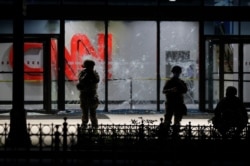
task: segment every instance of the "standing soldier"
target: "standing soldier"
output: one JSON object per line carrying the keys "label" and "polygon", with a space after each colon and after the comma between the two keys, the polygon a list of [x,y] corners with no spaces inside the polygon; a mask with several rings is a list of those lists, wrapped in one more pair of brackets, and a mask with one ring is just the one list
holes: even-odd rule
{"label": "standing soldier", "polygon": [[171,71],[173,73],[173,77],[170,80],[166,81],[166,82],[163,88],[163,94],[167,95],[166,96],[165,109],[165,124],[170,126],[173,115],[174,115],[174,126],[179,126],[181,121],[183,117],[183,115],[186,115],[187,111],[186,105],[184,104],[184,100],[183,93],[184,95],[187,91],[187,87],[185,82],[179,78],[179,77],[182,72],[182,70],[180,66],[174,66]]}
{"label": "standing soldier", "polygon": [[99,104],[99,101],[97,93],[98,84],[100,79],[99,78],[99,74],[94,70],[95,62],[91,60],[85,60],[82,66],[83,70],[79,73],[79,83],[77,84],[77,88],[80,92],[80,105],[82,112],[82,127],[86,129],[89,119],[89,114],[90,116],[90,120],[93,128],[97,128],[98,126],[98,121],[96,115],[96,110]]}

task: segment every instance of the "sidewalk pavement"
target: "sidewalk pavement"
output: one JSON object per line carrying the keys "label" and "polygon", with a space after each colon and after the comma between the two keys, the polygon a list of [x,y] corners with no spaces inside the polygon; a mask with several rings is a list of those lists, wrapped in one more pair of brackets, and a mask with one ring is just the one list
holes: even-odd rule
{"label": "sidewalk pavement", "polygon": [[[133,124],[132,121],[136,122],[141,125],[141,121],[144,120],[144,123],[147,124],[147,120],[149,120],[154,123],[149,123],[156,125],[160,124],[161,120],[160,119],[164,117],[164,113],[113,113],[97,112],[98,123],[106,125],[107,124],[116,124],[114,125],[121,124],[121,125],[128,124]],[[27,117],[27,121],[25,122],[32,124],[61,124],[64,122],[64,118],[67,118],[67,123],[70,124],[81,124],[81,113],[80,111],[76,111],[72,112],[68,111],[66,112],[60,112],[57,114],[44,114],[32,112],[28,112]],[[189,113],[185,116],[184,116],[182,121],[181,122],[182,125],[186,125],[190,123],[193,125],[211,125],[208,121],[214,115],[210,113]],[[5,123],[9,124],[10,120],[9,113],[4,113],[0,114],[0,124],[4,124]]]}

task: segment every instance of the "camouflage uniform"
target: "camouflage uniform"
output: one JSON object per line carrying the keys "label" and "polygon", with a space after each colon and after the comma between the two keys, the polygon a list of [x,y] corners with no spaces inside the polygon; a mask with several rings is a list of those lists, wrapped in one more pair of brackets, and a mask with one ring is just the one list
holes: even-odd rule
{"label": "camouflage uniform", "polygon": [[[99,75],[95,70],[94,72],[93,68],[94,64],[92,60],[90,64],[90,67],[89,67],[87,62],[85,61],[84,65],[85,69],[80,72],[79,77],[79,81],[80,83],[82,79],[83,81],[83,83],[82,88],[78,88],[80,91],[80,97],[79,95],[80,101],[80,106],[82,110],[82,126],[85,127],[87,126],[89,119],[90,116],[90,120],[93,128],[94,127],[97,128],[98,126],[98,121],[96,115],[96,110],[99,104],[99,100],[98,98],[97,91],[99,80]],[[92,68],[91,65],[92,65],[93,65]]]}

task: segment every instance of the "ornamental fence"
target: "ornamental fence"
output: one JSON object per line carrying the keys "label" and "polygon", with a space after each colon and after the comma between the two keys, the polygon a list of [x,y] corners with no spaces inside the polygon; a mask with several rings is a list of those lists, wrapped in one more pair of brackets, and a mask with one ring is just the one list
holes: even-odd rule
{"label": "ornamental fence", "polygon": [[[27,128],[31,141],[30,149],[42,151],[42,150],[61,151],[78,149],[89,149],[87,148],[96,149],[130,147],[140,144],[141,145],[150,143],[151,146],[165,142],[171,142],[172,140],[195,141],[212,141],[224,139],[216,129],[211,125],[192,125],[190,121],[188,125],[182,125],[177,128],[174,126],[165,127],[162,122],[158,125],[153,125],[154,121],[141,119],[141,121],[136,120],[132,120],[132,124],[128,125],[107,125],[101,124],[96,128],[92,128],[90,125],[83,129],[80,124],[67,124],[67,118],[65,117],[63,122],[61,125],[47,124],[28,124]],[[8,150],[8,148],[5,144],[10,130],[10,125],[5,123],[6,124],[0,124],[0,151]],[[250,125],[247,125],[242,132],[238,140],[249,140],[250,132]],[[234,132],[233,129],[228,133],[227,139],[230,140],[234,139],[232,133]]]}

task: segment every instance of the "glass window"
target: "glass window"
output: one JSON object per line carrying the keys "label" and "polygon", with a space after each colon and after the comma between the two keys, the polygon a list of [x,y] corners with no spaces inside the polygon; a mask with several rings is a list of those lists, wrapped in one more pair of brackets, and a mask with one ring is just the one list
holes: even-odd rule
{"label": "glass window", "polygon": [[0,30],[0,34],[13,34],[13,21],[11,20],[0,20],[0,24],[1,26]]}
{"label": "glass window", "polygon": [[111,5],[124,6],[128,5],[129,7],[130,5],[137,6],[135,5],[142,6],[150,6],[155,5],[153,6],[157,5],[157,1],[153,0],[108,0],[108,4]]}
{"label": "glass window", "polygon": [[60,21],[58,20],[25,20],[24,23],[24,34],[59,34],[60,32]]}
{"label": "glass window", "polygon": [[[206,73],[205,71],[206,78],[205,76],[206,92],[205,102],[206,100],[206,106],[205,106],[207,110],[213,110],[214,108],[214,103],[216,104],[218,102],[219,98],[219,75],[218,71],[219,71],[218,59],[216,57],[216,53],[217,55],[219,51],[219,47],[213,43],[209,40],[206,41],[206,48],[205,65]],[[214,102],[215,100],[217,102]]]}
{"label": "glass window", "polygon": [[[248,103],[249,104],[250,102],[250,95],[249,91],[250,83],[250,58],[249,54],[250,50],[250,44],[248,43],[247,43],[243,45],[243,99],[244,103]],[[249,105],[248,106],[249,109]]]}
{"label": "glass window", "polygon": [[106,5],[107,1],[108,0],[63,0],[62,4],[63,3],[65,5],[69,4],[74,5]]}
{"label": "glass window", "polygon": [[11,43],[0,43],[0,56],[1,60],[0,67],[0,87],[2,96],[1,94],[0,97],[0,109],[3,110],[9,110],[13,107],[12,106],[10,102],[12,101],[12,85],[13,68],[13,64],[10,64],[10,63],[9,59],[12,54],[10,53],[13,52],[13,44]]}
{"label": "glass window", "polygon": [[[125,109],[127,110],[134,109],[132,110],[153,107],[152,109],[156,110],[156,23],[148,21],[110,21],[108,25],[108,90],[108,110],[120,110]],[[79,101],[79,93],[75,87],[76,77],[81,68],[82,61],[87,58],[95,59],[96,65],[96,69],[99,73],[101,77],[101,81],[98,88],[98,93],[101,103],[98,108],[100,110],[104,110],[105,90],[105,67],[104,44],[105,38],[104,22],[100,21],[66,21],[65,23],[66,67],[65,72],[67,80],[65,84],[66,88],[66,98],[67,102],[66,107],[70,108],[74,107],[79,109],[79,105],[71,101]]]}
{"label": "glass window", "polygon": [[[24,63],[23,61],[24,69],[24,98],[25,106],[24,104],[25,109],[30,110],[44,110],[49,112],[52,109],[57,110],[57,68],[57,39],[52,39],[46,42],[40,38],[26,38],[24,45]],[[12,71],[13,65],[13,48],[10,48],[7,52],[8,57],[7,57],[9,61],[6,62],[9,66]],[[51,99],[54,101],[53,105],[50,103]],[[44,82],[46,82],[47,86],[44,86]],[[45,65],[43,64],[49,64],[52,66]],[[1,64],[5,64],[4,60]],[[50,57],[52,59],[47,59]]]}
{"label": "glass window", "polygon": [[204,0],[205,6],[239,6],[239,2],[241,1],[237,0]]}
{"label": "glass window", "polygon": [[171,69],[174,65],[178,65],[182,67],[182,73],[181,78],[186,82],[188,86],[188,90],[187,94],[185,94],[184,98],[187,105],[189,111],[197,111],[198,107],[199,98],[198,93],[199,95],[199,83],[198,76],[199,68],[198,70],[199,63],[198,65],[199,55],[199,26],[198,22],[182,22],[174,21],[172,22],[168,21],[164,21],[160,23],[160,46],[161,44],[160,53],[160,62],[161,84],[161,109],[165,109],[164,100],[165,102],[165,96],[162,92],[163,87],[166,81],[172,76]]}
{"label": "glass window", "polygon": [[46,5],[51,4],[49,5],[54,4],[58,4],[59,5],[61,1],[64,1],[62,0],[25,0],[26,4],[31,5]]}
{"label": "glass window", "polygon": [[25,103],[24,108],[27,110],[43,110],[43,106],[44,94],[43,95],[44,86],[43,81],[44,83],[44,60],[43,62],[44,56],[44,46],[42,42],[25,42],[24,45],[24,63],[23,61],[24,67],[24,99]]}
{"label": "glass window", "polygon": [[163,0],[165,1],[161,1],[157,2],[161,5],[166,6],[199,6],[203,3],[202,2],[201,0]]}
{"label": "glass window", "polygon": [[[65,22],[65,58],[66,62],[65,71],[65,98],[66,102],[65,107],[67,109],[80,109],[79,100],[79,92],[76,88],[76,84],[78,79],[78,74],[82,69],[82,64],[85,59],[90,59],[94,60],[96,64],[94,69],[99,73],[100,77],[100,82],[98,86],[98,92],[99,98],[102,104],[97,108],[103,110],[104,106],[105,94],[105,70],[104,46],[105,26],[104,21],[71,21],[69,20]],[[110,53],[112,50],[112,42],[108,42],[111,44],[108,46],[110,49]],[[112,34],[107,37],[112,41]]]}
{"label": "glass window", "polygon": [[241,29],[241,35],[250,35],[250,22],[241,22],[240,31]]}
{"label": "glass window", "polygon": [[[216,105],[219,101],[219,100],[225,96],[225,91],[228,85],[229,86],[234,86],[238,89],[240,89],[239,86],[239,80],[241,80],[239,72],[239,64],[241,63],[239,57],[239,47],[240,49],[239,44],[235,43],[228,43],[220,41],[217,39],[207,39],[206,42],[206,54],[205,58],[206,82],[206,109],[209,111],[213,111]],[[241,93],[240,91],[239,94]]]}
{"label": "glass window", "polygon": [[143,109],[156,110],[156,97],[157,95],[156,88],[156,22],[155,21],[109,21],[109,34],[113,35],[113,42],[112,57],[110,65],[110,71],[108,93],[108,99],[110,104],[109,109],[113,110],[122,109],[131,110],[129,109],[138,110]]}
{"label": "glass window", "polygon": [[204,34],[207,35],[239,35],[239,22],[229,21],[214,21],[212,22],[204,22]]}
{"label": "glass window", "polygon": [[57,100],[58,100],[58,68],[58,40],[56,38],[52,38],[51,41],[50,45],[51,63],[51,89],[52,109],[57,110],[58,110]]}

